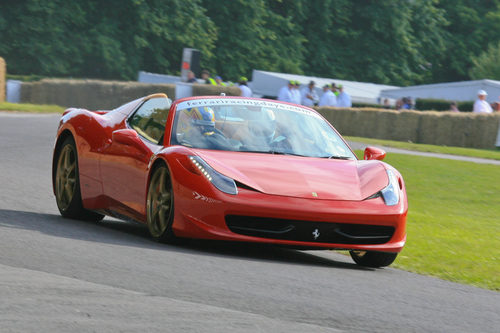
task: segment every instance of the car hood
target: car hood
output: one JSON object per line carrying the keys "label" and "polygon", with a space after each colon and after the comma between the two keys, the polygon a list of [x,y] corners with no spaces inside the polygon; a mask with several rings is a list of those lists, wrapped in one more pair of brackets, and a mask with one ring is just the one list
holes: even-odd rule
{"label": "car hood", "polygon": [[240,183],[266,194],[294,197],[330,200],[351,200],[358,201],[367,198],[388,185],[388,179],[383,162],[377,161],[340,160],[329,159],[254,153],[202,150],[195,149],[196,153],[216,170]]}

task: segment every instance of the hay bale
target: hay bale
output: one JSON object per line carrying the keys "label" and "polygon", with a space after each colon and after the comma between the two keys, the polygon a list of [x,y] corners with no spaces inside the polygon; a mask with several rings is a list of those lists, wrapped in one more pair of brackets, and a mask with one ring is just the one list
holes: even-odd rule
{"label": "hay bale", "polygon": [[4,102],[6,97],[6,64],[4,59],[0,57],[0,102]]}
{"label": "hay bale", "polygon": [[366,108],[353,108],[347,109],[328,107],[320,107],[315,109],[326,119],[343,135],[382,139],[439,145],[480,148],[493,148],[500,125],[500,113],[488,114],[483,114],[443,112],[428,111],[424,112],[411,110],[400,111]]}
{"label": "hay bale", "polygon": [[417,143],[434,144],[438,135],[439,129],[439,125],[438,127],[439,121],[440,113],[435,111],[426,111],[425,113],[423,112],[420,116],[420,122],[418,132],[418,138]]}
{"label": "hay bale", "polygon": [[409,110],[405,111],[396,112],[396,116],[391,129],[391,133],[390,140],[413,142],[417,142],[418,138],[418,132],[420,120],[420,116],[422,112]]}
{"label": "hay bale", "polygon": [[494,148],[498,131],[500,119],[500,114],[496,113],[492,114],[471,114],[473,120],[466,129],[468,130],[464,146],[468,147],[477,148]]}
{"label": "hay bale", "polygon": [[241,96],[241,90],[237,87],[233,86],[227,87],[229,86],[219,86],[204,84],[193,84],[192,89],[193,96],[218,96],[222,93],[224,93],[228,96]]}
{"label": "hay bale", "polygon": [[27,82],[23,82],[21,85],[20,98],[20,102],[23,103],[31,103],[32,98],[33,84],[34,83]]}
{"label": "hay bale", "polygon": [[103,81],[99,80],[45,79],[41,81],[32,83],[23,83],[21,94],[21,100],[26,103],[45,104],[54,104],[66,107],[77,107],[95,110],[100,109],[112,109],[132,100],[155,93],[165,93],[172,98],[175,96],[175,85],[171,84],[148,84],[136,82]]}

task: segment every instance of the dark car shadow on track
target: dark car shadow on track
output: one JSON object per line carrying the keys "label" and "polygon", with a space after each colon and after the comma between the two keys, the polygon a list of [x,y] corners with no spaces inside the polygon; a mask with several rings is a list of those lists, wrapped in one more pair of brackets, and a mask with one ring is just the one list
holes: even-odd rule
{"label": "dark car shadow on track", "polygon": [[[66,219],[58,215],[0,209],[0,228],[4,227],[38,231],[52,236],[125,246],[136,246],[142,248],[159,249],[215,257],[235,257],[248,260],[266,261],[282,263],[290,263],[300,265],[323,266],[342,269],[350,269],[370,271],[375,269],[361,267],[353,263],[341,261],[293,249],[265,244],[204,240],[191,240],[182,245],[175,245],[163,244],[152,241],[146,226],[138,223],[126,222],[107,218],[100,222],[94,222]],[[329,251],[320,251],[317,253],[324,253]]]}

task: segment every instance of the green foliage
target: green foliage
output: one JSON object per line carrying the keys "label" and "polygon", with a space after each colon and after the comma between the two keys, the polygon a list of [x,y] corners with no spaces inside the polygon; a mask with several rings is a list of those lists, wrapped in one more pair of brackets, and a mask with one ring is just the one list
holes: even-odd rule
{"label": "green foliage", "polygon": [[473,66],[469,72],[472,79],[482,79],[487,78],[489,79],[500,80],[500,43],[496,43],[498,44],[490,45],[486,51],[476,58],[472,60]]}
{"label": "green foliage", "polygon": [[[450,111],[450,105],[451,101],[447,100],[437,99],[416,99],[416,109],[423,111]],[[459,110],[463,112],[471,112],[473,108],[473,101],[463,101],[461,102],[456,102]]]}
{"label": "green foliage", "polygon": [[264,0],[249,1],[245,0],[234,0],[221,2],[206,0],[202,3],[207,10],[207,14],[218,27],[219,37],[215,44],[215,55],[214,62],[209,66],[212,71],[221,75],[225,78],[236,81],[238,77],[243,76],[251,77],[252,69],[260,69],[283,72],[296,73],[302,73],[301,66],[303,59],[303,44],[305,40],[300,33],[300,27],[294,23],[292,17],[284,17],[270,10]]}
{"label": "green foliage", "polygon": [[492,32],[500,30],[500,0],[463,0],[375,1],[325,0],[321,1],[299,0],[168,0],[21,0],[17,1],[0,1],[0,55],[7,60],[9,74],[35,75],[65,77],[91,77],[109,79],[135,79],[139,70],[175,74],[179,72],[182,49],[188,47],[199,49],[202,54],[201,65],[226,79],[235,80],[242,75],[250,77],[253,69],[265,70],[397,85],[463,80],[473,77],[484,78],[497,74],[486,69],[481,72],[476,67],[487,68],[483,61],[493,61],[488,53],[476,58],[492,45],[492,50],[499,48],[500,35]]}
{"label": "green foliage", "polygon": [[9,72],[15,74],[32,74],[56,76],[71,76],[126,79],[135,79],[139,69],[163,72],[180,71],[180,60],[183,47],[196,47],[202,51],[206,59],[210,60],[216,36],[216,27],[204,13],[199,0],[110,0],[106,1],[92,0],[81,1],[75,0],[27,0],[0,4],[0,53],[5,56]]}
{"label": "green foliage", "polygon": [[441,0],[436,3],[436,7],[444,10],[447,25],[442,34],[445,40],[445,52],[436,55],[432,62],[432,82],[444,82],[466,80],[471,79],[468,72],[471,67],[473,59],[486,50],[490,43],[496,44],[500,39],[500,35],[495,33],[500,27],[500,0]]}

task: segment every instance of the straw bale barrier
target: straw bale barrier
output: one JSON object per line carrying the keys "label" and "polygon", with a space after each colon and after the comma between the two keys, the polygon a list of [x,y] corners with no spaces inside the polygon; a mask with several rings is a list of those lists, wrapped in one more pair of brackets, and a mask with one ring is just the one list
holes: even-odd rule
{"label": "straw bale barrier", "polygon": [[98,80],[80,80],[58,79],[46,79],[36,82],[23,82],[21,90],[21,103],[46,104],[53,104],[65,107],[78,107],[90,109],[111,109],[119,106],[127,102],[150,94],[159,93],[166,93],[170,98],[175,98],[175,85],[169,84],[147,84],[135,82],[104,81]]}
{"label": "straw bale barrier", "polygon": [[6,97],[6,93],[5,88],[6,90],[6,80],[5,82],[6,76],[6,64],[4,59],[0,57],[0,102],[4,102]]}
{"label": "straw bale barrier", "polygon": [[500,113],[484,114],[425,111],[401,111],[367,108],[340,108],[322,107],[317,109],[329,122],[333,124],[342,135],[402,141],[408,141],[416,143],[477,148],[494,148],[500,124]]}
{"label": "straw bale barrier", "polygon": [[[500,113],[486,114],[422,111],[400,111],[370,108],[338,108],[322,107],[317,110],[344,135],[441,145],[480,148],[494,148],[495,143],[500,124]],[[175,84],[149,84],[134,82],[126,82],[91,80],[45,79],[38,82],[23,83],[21,90],[21,102],[37,104],[54,104],[66,107],[80,107],[90,109],[112,109],[134,99],[151,94],[161,92],[166,93],[170,98],[175,99]],[[199,84],[192,84],[193,96],[216,95],[223,93],[229,96],[238,96],[242,94],[238,87],[228,87]],[[2,78],[2,64],[0,59],[0,81]]]}
{"label": "straw bale barrier", "polygon": [[241,90],[237,87],[233,86],[227,87],[229,86],[219,86],[204,84],[193,84],[192,88],[193,96],[206,96],[219,95],[224,92],[228,96],[241,96]]}
{"label": "straw bale barrier", "polygon": [[[175,99],[175,84],[150,84],[135,82],[105,81],[96,80],[45,79],[37,82],[23,82],[21,90],[21,103],[46,104],[53,104],[68,107],[78,107],[90,109],[111,109],[138,98],[155,93],[166,93],[170,98]],[[193,96],[208,95],[219,95],[223,92],[230,96],[237,96],[241,94],[240,88],[234,87],[227,87],[193,84]]]}

